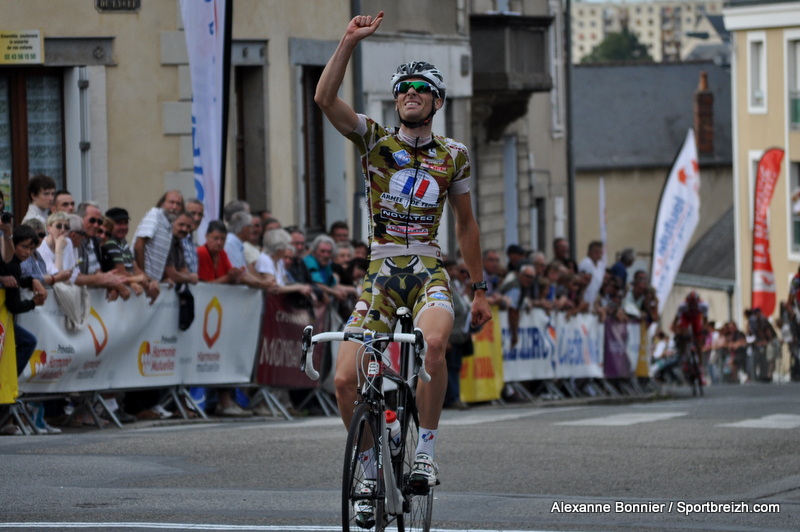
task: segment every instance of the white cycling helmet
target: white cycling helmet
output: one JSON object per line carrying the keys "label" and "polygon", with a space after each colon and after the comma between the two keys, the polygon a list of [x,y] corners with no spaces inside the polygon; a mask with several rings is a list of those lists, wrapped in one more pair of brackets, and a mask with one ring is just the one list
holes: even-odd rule
{"label": "white cycling helmet", "polygon": [[401,64],[391,78],[391,88],[393,96],[397,99],[397,92],[396,88],[398,83],[404,80],[414,78],[422,78],[429,82],[435,89],[438,97],[444,100],[446,96],[446,85],[444,82],[442,73],[432,64],[422,61],[412,61],[412,62]]}

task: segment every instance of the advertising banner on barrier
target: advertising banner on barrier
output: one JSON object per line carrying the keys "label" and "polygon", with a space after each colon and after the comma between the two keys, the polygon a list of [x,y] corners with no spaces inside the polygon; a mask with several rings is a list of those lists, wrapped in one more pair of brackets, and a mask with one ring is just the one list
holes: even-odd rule
{"label": "advertising banner on barrier", "polygon": [[461,398],[463,402],[479,402],[492,401],[500,398],[504,383],[503,362],[503,352],[501,340],[501,322],[499,309],[493,306],[492,311],[493,318],[477,333],[473,335],[474,354],[463,359],[460,382]]}
{"label": "advertising banner on barrier", "polygon": [[521,313],[519,321],[518,345],[512,349],[510,345],[510,334],[506,312],[501,313],[500,320],[503,327],[504,362],[504,373],[509,381],[541,380],[559,378],[585,378],[602,377],[603,331],[594,315],[580,314],[569,319],[562,313],[549,314],[540,308],[535,308],[528,312]]}
{"label": "advertising banner on barrier", "polygon": [[5,290],[0,290],[0,404],[8,404],[13,403],[18,395],[18,384],[16,364],[16,353],[14,337],[13,319],[11,313],[9,313],[5,306]]}
{"label": "advertising banner on barrier", "polygon": [[[289,300],[281,295],[269,295],[265,297],[263,323],[256,374],[256,382],[261,385],[292,388],[315,388],[320,384],[308,378],[306,374],[300,371],[301,343],[304,328],[311,323],[311,318],[307,309],[296,308],[289,304]],[[320,371],[324,352],[330,345],[323,343],[315,345],[314,367]],[[325,332],[326,313],[322,313],[314,325],[314,332]]]}
{"label": "advertising banner on barrier", "polygon": [[551,320],[554,327],[557,341],[557,347],[555,355],[555,377],[560,378],[601,378],[603,374],[603,350],[604,332],[596,316],[591,314],[578,314],[568,319],[564,313],[554,313]]}
{"label": "advertising banner on barrier", "polygon": [[255,358],[261,309],[261,292],[239,287],[200,284],[191,287],[195,305],[195,318],[188,330],[178,330],[178,301],[174,291],[164,286],[157,301],[151,307],[146,297],[132,297],[127,301],[106,301],[104,290],[89,290],[90,313],[87,322],[82,329],[70,332],[65,326],[65,317],[51,293],[44,305],[20,317],[20,324],[37,336],[37,348],[19,381],[22,392],[50,393],[185,385],[229,384],[250,382]]}

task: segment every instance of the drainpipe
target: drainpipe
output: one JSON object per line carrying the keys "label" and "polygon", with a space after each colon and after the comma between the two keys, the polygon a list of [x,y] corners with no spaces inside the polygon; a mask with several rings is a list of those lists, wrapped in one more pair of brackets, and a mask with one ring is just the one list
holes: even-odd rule
{"label": "drainpipe", "polygon": [[[360,174],[361,165],[360,158],[356,152],[355,171],[356,176],[352,210],[352,215],[351,234],[353,239],[364,240],[367,235],[361,234],[363,223],[361,214],[365,195],[365,183]],[[356,112],[363,113],[366,111],[364,107],[363,84],[363,71],[361,45],[355,47],[353,54],[353,77],[354,107]],[[362,13],[362,6],[360,0],[351,0],[351,16],[354,17]]]}

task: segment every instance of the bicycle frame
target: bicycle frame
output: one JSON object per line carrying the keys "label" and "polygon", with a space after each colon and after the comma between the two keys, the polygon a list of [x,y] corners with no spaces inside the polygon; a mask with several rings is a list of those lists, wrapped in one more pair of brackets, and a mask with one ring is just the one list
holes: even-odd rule
{"label": "bicycle frame", "polygon": [[[430,377],[424,367],[425,342],[420,328],[408,333],[412,326],[410,309],[400,308],[397,313],[401,322],[403,333],[377,333],[367,330],[363,332],[327,332],[314,335],[312,326],[307,326],[303,333],[301,369],[314,381],[320,376],[313,366],[313,346],[317,343],[327,341],[352,341],[362,345],[358,359],[359,379],[363,374],[364,380],[360,383],[358,404],[369,404],[380,424],[380,456],[377,462],[377,468],[383,475],[386,493],[381,494],[385,499],[387,514],[399,517],[409,510],[401,485],[395,475],[395,468],[402,472],[402,453],[393,459],[388,440],[384,413],[387,406],[384,379],[393,382],[397,387],[397,415],[401,425],[401,438],[405,443],[411,424],[407,416],[414,415],[415,411],[407,412],[405,405],[410,404],[408,395],[414,393],[412,386],[415,377],[419,377],[423,382],[430,382]],[[393,341],[413,345],[413,362],[406,348],[402,350],[405,356],[401,356],[399,372],[384,362],[384,347],[379,345]]]}

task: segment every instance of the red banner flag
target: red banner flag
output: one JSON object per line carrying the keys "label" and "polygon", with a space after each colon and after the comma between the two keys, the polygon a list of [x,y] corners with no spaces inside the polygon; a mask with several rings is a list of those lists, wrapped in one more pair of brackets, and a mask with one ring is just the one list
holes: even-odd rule
{"label": "red banner flag", "polygon": [[770,243],[768,220],[769,207],[779,175],[781,164],[785,151],[777,147],[766,151],[761,158],[758,165],[755,187],[754,202],[752,284],[752,308],[759,308],[765,316],[769,316],[774,312],[776,301],[775,284],[769,249]]}

